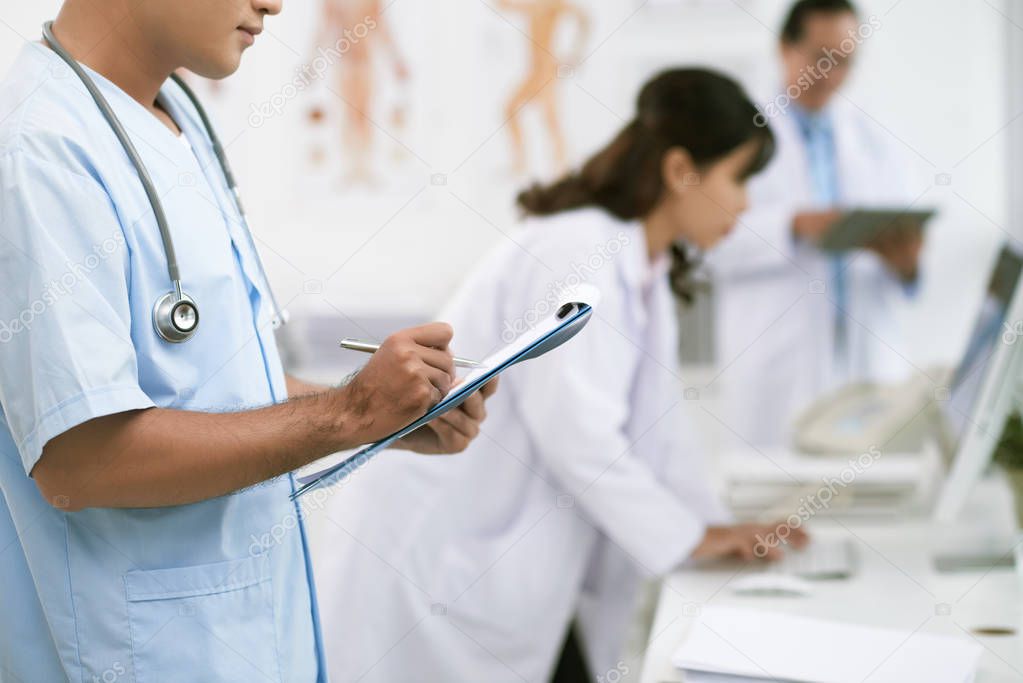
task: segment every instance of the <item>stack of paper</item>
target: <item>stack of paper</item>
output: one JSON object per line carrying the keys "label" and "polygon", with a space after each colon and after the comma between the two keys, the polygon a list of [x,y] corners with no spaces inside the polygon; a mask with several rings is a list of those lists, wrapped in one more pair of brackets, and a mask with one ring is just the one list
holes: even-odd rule
{"label": "stack of paper", "polygon": [[931,683],[967,683],[973,680],[981,650],[980,645],[965,638],[889,629],[882,629],[760,611],[725,607],[706,607],[685,642],[673,657],[673,665],[693,673],[686,678],[692,681],[755,681],[766,680],[823,683],[903,683],[907,681],[927,681]]}

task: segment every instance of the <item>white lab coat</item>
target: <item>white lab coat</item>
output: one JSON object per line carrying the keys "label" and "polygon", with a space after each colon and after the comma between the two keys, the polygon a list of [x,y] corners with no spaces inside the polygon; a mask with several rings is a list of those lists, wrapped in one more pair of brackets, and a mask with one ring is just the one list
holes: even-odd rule
{"label": "white lab coat", "polygon": [[[847,382],[860,380],[897,381],[911,370],[899,321],[909,292],[873,252],[853,251],[846,274],[847,307],[843,314],[836,304],[829,259],[823,252],[791,237],[791,221],[797,211],[815,209],[804,143],[793,118],[783,114],[769,121],[777,139],[777,155],[764,172],[750,180],[750,210],[742,216],[735,231],[707,258],[714,275],[716,311],[715,347],[720,374],[715,381],[722,396],[722,421],[745,442],[776,446],[789,440],[793,419],[819,396]],[[897,141],[848,102],[832,104],[839,186],[839,207],[909,208],[927,189]],[[841,314],[847,315],[848,357],[841,363],[835,353],[835,320]]]}
{"label": "white lab coat", "polygon": [[[494,253],[465,285],[442,317],[456,329],[453,345],[458,354],[481,357],[501,344],[505,325],[545,310],[553,285],[582,277],[602,291],[602,300],[590,325],[562,349],[509,370],[488,406],[489,417],[474,445],[461,456],[429,458],[394,451],[366,466],[331,501],[313,543],[329,664],[332,681],[545,681],[551,674],[568,627],[575,616],[592,675],[603,675],[618,664],[641,577],[663,574],[684,561],[702,537],[707,523],[725,523],[727,515],[708,482],[687,410],[678,376],[675,318],[664,266],[650,268],[641,226],[617,221],[599,210],[583,210],[536,222]],[[613,257],[597,257],[600,245]]]}

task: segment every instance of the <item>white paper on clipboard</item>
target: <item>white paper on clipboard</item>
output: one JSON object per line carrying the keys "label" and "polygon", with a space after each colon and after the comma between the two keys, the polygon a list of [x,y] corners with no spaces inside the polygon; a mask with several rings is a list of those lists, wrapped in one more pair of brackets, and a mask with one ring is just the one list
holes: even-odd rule
{"label": "white paper on clipboard", "polygon": [[448,411],[458,407],[466,399],[508,368],[520,362],[543,355],[566,342],[586,325],[599,298],[599,292],[592,288],[579,288],[573,292],[576,296],[559,307],[558,311],[480,362],[480,366],[471,370],[448,394],[422,417],[384,439],[364,447],[341,463],[295,478],[300,487],[290,496],[293,500],[311,491],[331,485],[341,480],[353,470],[401,438]]}

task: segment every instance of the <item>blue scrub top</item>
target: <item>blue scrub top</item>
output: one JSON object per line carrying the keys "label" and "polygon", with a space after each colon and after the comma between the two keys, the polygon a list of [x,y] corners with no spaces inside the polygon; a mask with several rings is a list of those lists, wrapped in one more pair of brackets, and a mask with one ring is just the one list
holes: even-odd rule
{"label": "blue scrub top", "polygon": [[[168,81],[160,98],[187,138],[188,146],[123,91],[96,74],[91,74],[128,130],[162,198],[176,246],[184,288],[200,305],[201,321],[195,338],[177,346],[162,341],[153,329],[152,306],[170,287],[159,231],[134,168],[80,81],[47,47],[26,43],[0,89],[0,587],[0,681],[313,681],[325,679],[315,594],[300,509],[287,499],[295,484],[289,474],[225,497],[190,505],[155,509],[91,509],[69,513],[45,501],[29,475],[49,439],[94,417],[152,407],[219,412],[252,408],[286,400],[285,380],[273,334],[268,293],[225,181],[197,115],[178,86]],[[126,455],[109,453],[112,468]]]}

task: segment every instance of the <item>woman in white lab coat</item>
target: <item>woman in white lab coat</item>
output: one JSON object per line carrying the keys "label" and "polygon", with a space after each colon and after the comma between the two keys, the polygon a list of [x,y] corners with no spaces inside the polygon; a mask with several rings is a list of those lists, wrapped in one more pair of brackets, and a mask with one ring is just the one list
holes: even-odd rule
{"label": "woman in white lab coat", "polygon": [[317,569],[333,681],[544,681],[550,677],[573,618],[592,676],[622,675],[619,662],[640,579],[662,575],[693,557],[753,556],[758,537],[776,526],[728,526],[728,515],[709,486],[690,419],[679,372],[672,287],[683,288],[690,250],[707,250],[729,232],[746,203],[745,180],[764,166],[774,149],[771,132],[754,124],[756,111],[737,84],[712,72],[689,69],[665,72],[643,87],[635,120],[576,173],[549,187],[534,187],[519,196],[530,225],[494,253],[463,286],[442,317],[453,323],[458,354],[482,357],[552,311],[559,299],[584,282],[603,295],[589,326],[565,347],[508,371],[489,407],[489,419],[475,445],[460,457],[414,463],[397,453],[359,472],[328,512]]}

